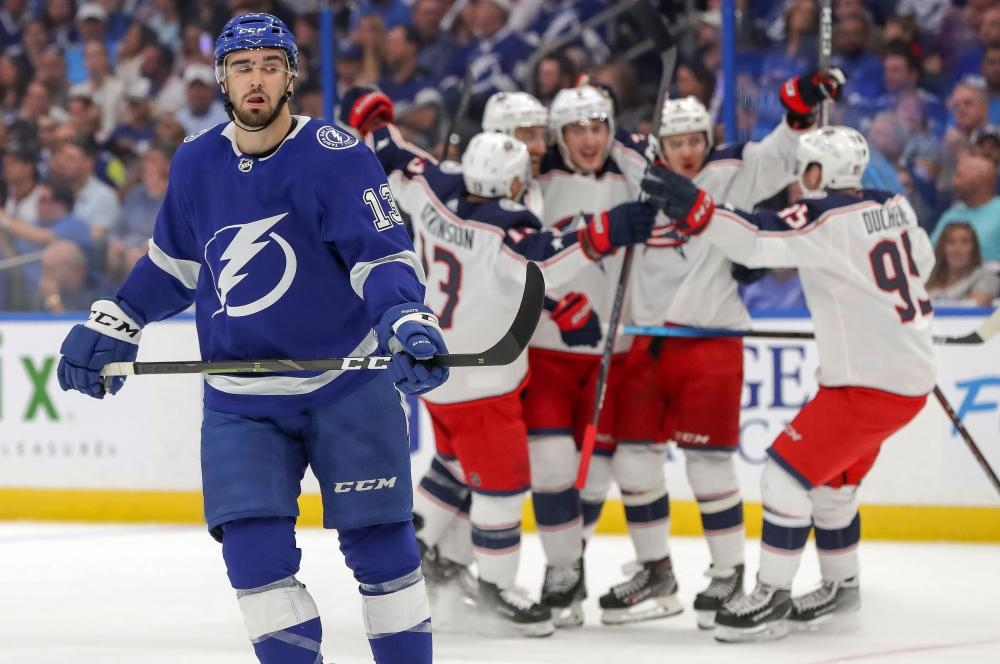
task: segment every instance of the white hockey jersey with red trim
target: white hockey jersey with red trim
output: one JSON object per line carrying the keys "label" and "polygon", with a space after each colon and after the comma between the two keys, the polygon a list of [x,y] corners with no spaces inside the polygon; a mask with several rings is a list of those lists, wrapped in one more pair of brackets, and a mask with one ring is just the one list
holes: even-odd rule
{"label": "white hockey jersey with red trim", "polygon": [[[699,237],[683,238],[674,233],[672,221],[660,214],[653,236],[636,253],[630,287],[631,321],[639,325],[657,326],[666,323],[707,327],[746,328],[751,322],[738,293],[737,283],[732,276],[732,262],[710,243]],[[738,208],[749,209],[778,193],[792,181],[799,134],[784,122],[761,141],[713,149],[704,166],[692,182],[712,196],[717,205],[728,203]]]}
{"label": "white hockey jersey with red trim", "polygon": [[[404,141],[393,126],[375,132],[370,142],[385,169],[397,203],[410,218],[416,251],[424,264],[427,281],[425,303],[436,312],[449,350],[455,353],[475,353],[494,344],[508,328],[518,308],[523,291],[526,262],[530,259],[541,266],[547,284],[562,285],[591,262],[578,246],[578,232],[545,232],[536,216],[524,206],[509,200],[498,199],[470,201],[458,165],[451,161],[440,165]],[[428,402],[442,404],[464,402],[511,393],[523,380],[527,372],[527,353],[523,353],[513,364],[497,367],[452,368],[448,382],[423,396]]]}
{"label": "white hockey jersey with red trim", "polygon": [[719,247],[730,259],[751,267],[797,267],[814,323],[820,361],[817,381],[824,386],[863,386],[909,396],[927,394],[935,385],[935,366],[931,332],[933,310],[923,284],[934,263],[933,249],[909,202],[902,196],[867,190],[856,197],[839,191],[803,200],[778,213],[759,209],[752,214],[719,207],[702,237]]}
{"label": "white hockey jersey with red trim", "polygon": [[[594,215],[607,211],[619,204],[638,200],[640,178],[647,165],[642,153],[645,143],[640,137],[621,132],[613,143],[611,154],[600,172],[586,175],[576,173],[564,163],[557,149],[552,148],[543,160],[540,182],[544,203],[543,227],[570,229],[583,224]],[[549,295],[557,299],[572,291],[585,293],[602,324],[606,324],[609,319],[625,250],[620,250],[583,268],[566,287],[549,287]],[[595,346],[569,346],[562,341],[557,326],[544,316],[530,344],[534,347],[576,354],[601,355],[603,348],[603,340]],[[615,353],[628,349],[631,340],[620,334],[616,340]]]}

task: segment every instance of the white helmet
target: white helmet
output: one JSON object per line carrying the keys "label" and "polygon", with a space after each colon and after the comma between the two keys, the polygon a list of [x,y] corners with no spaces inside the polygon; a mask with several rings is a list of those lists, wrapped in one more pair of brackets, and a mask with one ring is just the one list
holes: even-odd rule
{"label": "white helmet", "polygon": [[522,183],[527,183],[530,176],[530,158],[526,145],[522,142],[512,137],[497,133],[479,133],[471,139],[461,159],[463,177],[467,191],[472,194],[488,198],[512,198],[512,188],[514,180],[519,178]]}
{"label": "white helmet", "polygon": [[516,129],[528,127],[547,127],[548,119],[548,110],[533,96],[524,92],[498,92],[491,96],[486,103],[482,124],[483,131],[495,132],[513,135]]}
{"label": "white helmet", "polygon": [[683,98],[665,100],[661,114],[661,120],[658,132],[658,139],[655,143],[655,149],[659,158],[666,164],[666,158],[662,151],[662,139],[669,136],[697,132],[703,132],[706,137],[706,153],[713,147],[713,128],[711,118],[703,103],[694,96],[688,96]]}
{"label": "white helmet", "polygon": [[870,153],[866,140],[861,133],[852,128],[844,126],[828,126],[809,131],[800,136],[797,152],[797,161],[796,170],[800,183],[806,190],[802,177],[809,165],[815,163],[822,167],[822,178],[818,189],[860,188],[862,175],[869,161]]}
{"label": "white helmet", "polygon": [[563,128],[570,124],[585,123],[595,120],[607,122],[610,131],[606,148],[605,157],[609,154],[615,137],[614,104],[606,93],[592,85],[582,85],[578,87],[562,89],[556,95],[549,110],[549,124],[563,158],[567,165],[575,168],[570,158],[563,134]]}

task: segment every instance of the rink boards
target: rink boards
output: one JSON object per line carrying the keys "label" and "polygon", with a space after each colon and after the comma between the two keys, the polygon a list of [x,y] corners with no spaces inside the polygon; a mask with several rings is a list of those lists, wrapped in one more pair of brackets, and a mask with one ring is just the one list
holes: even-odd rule
{"label": "rink boards", "polygon": [[[198,455],[201,385],[199,376],[134,376],[119,395],[100,401],[60,391],[54,374],[61,340],[78,316],[47,318],[7,315],[0,318],[0,518],[100,521],[149,521],[195,523],[202,520]],[[1000,541],[1000,500],[937,404],[932,398],[918,418],[885,445],[881,458],[862,489],[864,533],[868,538],[983,541]],[[747,522],[752,535],[760,522],[758,478],[768,444],[815,391],[816,350],[813,342],[757,339],[746,342],[741,441],[738,468],[748,508]],[[1000,465],[1000,355],[996,340],[988,345],[939,347],[939,383],[994,468]],[[139,360],[185,360],[199,357],[192,318],[151,325],[143,334]],[[700,533],[696,507],[684,476],[681,452],[674,450],[667,464],[674,533]],[[987,312],[941,312],[936,322],[935,334],[963,334],[974,329]],[[319,525],[318,487],[310,475],[302,499],[303,523]],[[800,316],[777,319],[754,319],[755,329],[809,330],[810,322]],[[606,532],[625,532],[621,504],[613,498],[602,516],[601,529]],[[424,418],[413,470],[419,475],[426,466],[433,444]]]}

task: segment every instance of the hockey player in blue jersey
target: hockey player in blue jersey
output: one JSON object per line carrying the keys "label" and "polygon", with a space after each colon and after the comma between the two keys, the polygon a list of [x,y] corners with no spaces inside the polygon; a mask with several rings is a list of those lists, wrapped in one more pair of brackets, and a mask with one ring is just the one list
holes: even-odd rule
{"label": "hockey player in blue jersey", "polygon": [[[321,664],[321,622],[313,598],[296,578],[301,556],[294,533],[301,479],[308,464],[321,484],[325,527],[339,529],[340,547],[359,584],[365,625],[375,661],[380,664],[430,664],[432,657],[429,609],[412,522],[412,494],[407,431],[399,393],[420,394],[445,382],[448,370],[419,362],[447,352],[436,317],[424,303],[424,277],[381,168],[371,151],[343,129],[290,113],[287,106],[297,71],[297,45],[284,23],[270,14],[246,14],[228,21],[215,45],[216,71],[232,121],[186,138],[173,160],[168,188],[147,255],[138,262],[114,298],[95,301],[88,321],[73,328],[62,345],[58,374],[61,387],[102,399],[101,369],[107,362],[135,360],[141,328],[194,305],[200,348],[204,360],[349,356],[395,351],[388,371],[335,371],[264,376],[206,375],[201,451],[205,515],[210,532],[222,542],[222,553],[258,660],[265,664]],[[106,387],[114,395],[123,385],[118,377]]]}

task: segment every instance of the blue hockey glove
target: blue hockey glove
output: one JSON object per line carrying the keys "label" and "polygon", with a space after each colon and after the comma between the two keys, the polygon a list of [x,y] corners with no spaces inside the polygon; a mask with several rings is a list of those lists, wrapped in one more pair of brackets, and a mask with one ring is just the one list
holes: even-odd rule
{"label": "blue hockey glove", "polygon": [[585,253],[594,260],[613,252],[615,248],[645,242],[651,235],[655,222],[656,208],[643,202],[629,202],[620,204],[605,212],[595,215],[580,234],[581,245]]}
{"label": "blue hockey glove", "polygon": [[658,207],[669,217],[674,220],[677,231],[682,234],[692,236],[702,233],[711,220],[715,209],[714,201],[708,193],[700,189],[685,177],[662,167],[652,167],[646,173],[641,184],[642,191],[649,203]]}
{"label": "blue hockey glove", "polygon": [[398,390],[405,394],[422,394],[439,386],[447,380],[449,373],[448,367],[437,366],[424,362],[437,355],[443,355],[448,353],[436,316],[425,304],[407,303],[392,307],[384,313],[381,320],[375,329],[380,349],[393,355],[388,370]]}
{"label": "blue hockey glove", "polygon": [[571,292],[558,301],[546,296],[545,307],[550,313],[550,317],[559,329],[562,340],[569,346],[597,346],[602,337],[599,319],[585,294],[577,292]]}
{"label": "blue hockey glove", "polygon": [[[101,381],[100,372],[105,365],[112,362],[132,362],[136,358],[142,325],[140,316],[125,302],[117,298],[96,300],[91,306],[91,313],[86,323],[74,325],[60,348],[61,358],[57,369],[58,383],[63,390],[75,390],[95,398],[104,398],[105,388]],[[125,377],[118,376],[111,379],[106,390],[113,395],[123,387]]]}

